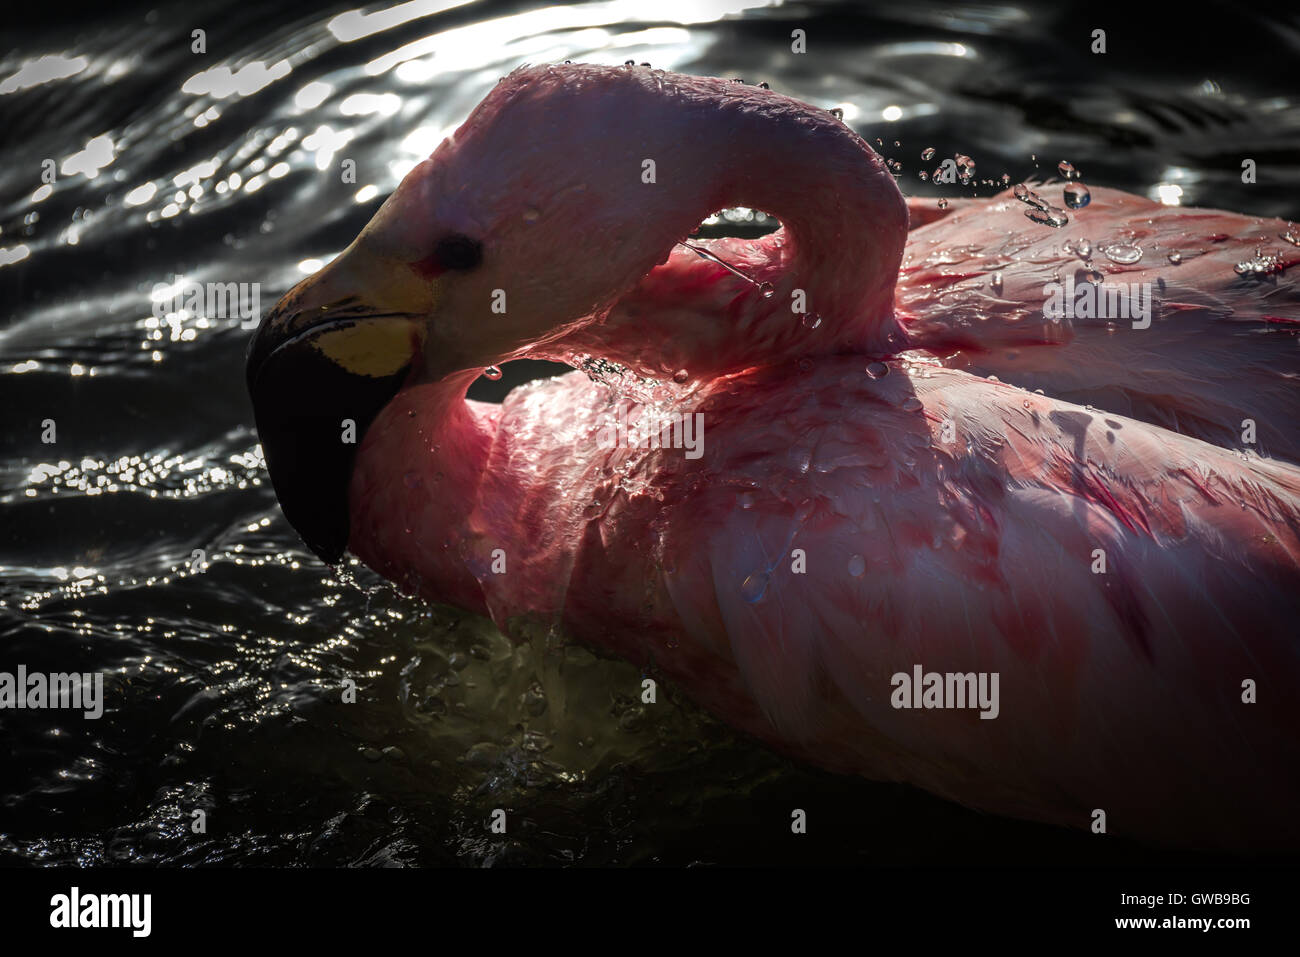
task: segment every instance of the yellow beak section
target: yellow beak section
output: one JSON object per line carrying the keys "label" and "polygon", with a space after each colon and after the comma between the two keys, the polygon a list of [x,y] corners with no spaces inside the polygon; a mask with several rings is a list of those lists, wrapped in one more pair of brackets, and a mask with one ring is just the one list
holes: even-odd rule
{"label": "yellow beak section", "polygon": [[409,365],[420,350],[419,327],[407,319],[385,318],[361,319],[354,324],[325,329],[310,339],[310,345],[346,372],[359,376],[371,378],[392,376]]}

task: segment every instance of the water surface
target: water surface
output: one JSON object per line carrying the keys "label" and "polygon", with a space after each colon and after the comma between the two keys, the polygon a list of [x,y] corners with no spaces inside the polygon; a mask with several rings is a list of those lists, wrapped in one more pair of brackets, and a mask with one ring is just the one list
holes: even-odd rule
{"label": "water surface", "polygon": [[[991,190],[947,191],[918,179],[923,149],[975,156],[982,177],[1047,175],[1066,157],[1092,182],[1154,195],[1178,185],[1182,201],[1295,218],[1300,117],[1283,71],[1258,66],[1296,62],[1297,27],[1229,7],[1211,30],[1160,19],[1109,24],[1111,53],[1088,53],[1088,8],[902,3],[886,16],[850,5],[701,3],[481,4],[419,1],[365,9],[202,2],[174,8],[105,5],[89,20],[58,7],[28,10],[0,48],[0,383],[0,669],[107,672],[107,714],[95,722],[57,712],[0,712],[7,752],[0,784],[0,862],[333,865],[544,863],[922,863],[1185,861],[1191,856],[977,815],[907,788],[832,776],[792,763],[731,732],[668,691],[652,709],[634,699],[639,673],[578,648],[514,648],[486,621],[409,601],[359,567],[327,570],[305,551],[281,516],[263,469],[242,380],[247,331],[237,319],[152,315],[155,286],[178,280],[260,283],[262,308],[349,242],[394,186],[511,69],[523,62],[634,60],[686,72],[736,76],[832,108],[899,163],[903,190],[936,198]],[[533,370],[510,366],[499,382],[479,381],[474,396],[495,399]],[[507,839],[489,837],[483,823],[500,806],[514,821]],[[808,809],[814,825],[805,839],[789,836],[790,809]],[[1242,156],[1259,163],[1259,183],[1240,183]],[[809,53],[790,54],[792,29],[807,30]],[[207,812],[207,834],[190,832],[193,810]],[[193,29],[206,29],[206,53],[191,51]],[[55,184],[41,185],[45,159],[58,170]],[[356,705],[340,702],[348,680],[358,688]],[[355,160],[355,183],[341,177],[342,161]],[[1251,50],[1238,61],[1214,51]]]}

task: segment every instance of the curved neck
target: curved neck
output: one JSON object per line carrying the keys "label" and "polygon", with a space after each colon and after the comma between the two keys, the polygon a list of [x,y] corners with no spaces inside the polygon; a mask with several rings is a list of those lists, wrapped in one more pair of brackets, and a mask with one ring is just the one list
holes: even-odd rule
{"label": "curved neck", "polygon": [[403,389],[383,410],[367,430],[359,448],[349,488],[350,535],[348,548],[362,561],[406,591],[482,613],[488,612],[478,580],[463,558],[469,521],[491,453],[501,406],[467,401],[464,394],[479,372],[466,372]]}
{"label": "curved neck", "polygon": [[[906,204],[881,157],[839,120],[822,111],[804,106],[801,111],[781,110],[768,117],[747,115],[722,142],[718,161],[727,174],[710,206],[749,206],[776,216],[784,226],[776,239],[753,244],[776,291],[770,303],[776,315],[793,316],[794,290],[803,290],[807,312],[820,316],[820,340],[865,351],[887,351],[889,334],[898,330],[893,313],[894,291],[907,235]],[[702,260],[696,269],[717,267]]]}
{"label": "curved neck", "polygon": [[[641,156],[655,161],[655,183],[629,185],[624,177],[602,192],[600,175],[593,176],[591,234],[636,234],[637,255],[609,254],[610,274],[618,290],[605,321],[574,329],[547,352],[586,351],[629,364],[670,365],[719,373],[819,353],[850,352],[885,354],[900,349],[904,337],[893,312],[894,290],[907,235],[907,206],[884,162],[857,134],[830,113],[767,90],[719,79],[616,69],[600,76],[623,112],[601,139],[612,145],[611,169],[641,168]],[[713,244],[716,254],[755,280],[772,283],[773,295],[765,300],[756,288],[679,245],[709,213],[740,205],[775,215],[784,228],[757,241],[728,240]],[[819,318],[804,322],[796,309]]]}

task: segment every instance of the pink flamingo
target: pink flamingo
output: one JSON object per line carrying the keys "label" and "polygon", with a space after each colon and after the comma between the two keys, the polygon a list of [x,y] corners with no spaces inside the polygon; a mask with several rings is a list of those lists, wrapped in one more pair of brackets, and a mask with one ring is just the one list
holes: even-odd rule
{"label": "pink flamingo", "polygon": [[[730,724],[824,768],[913,784],[989,812],[1097,829],[1165,842],[1246,847],[1296,842],[1296,612],[1300,604],[1300,468],[1162,428],[1173,423],[1222,439],[1253,413],[1275,449],[1295,450],[1295,341],[1268,334],[1267,316],[1294,315],[1294,289],[1284,277],[1247,286],[1229,262],[1287,225],[1198,210],[1171,210],[1106,190],[1063,232],[1027,221],[1007,196],[962,208],[908,234],[908,207],[880,157],[832,114],[759,87],[646,69],[569,65],[518,69],[499,84],[453,136],[411,172],[345,253],[293,289],[264,320],[249,355],[249,382],[269,471],[286,516],[320,557],[335,562],[346,548],[406,590],[491,617],[511,634],[554,624],[579,641],[657,669]],[[1095,243],[1126,229],[1148,247],[1138,277],[1174,288],[1178,311],[1141,332],[1043,320],[1041,287],[1056,267],[1080,264],[1060,243],[1086,229]],[[501,406],[465,400],[467,386],[488,367],[513,358],[590,355],[628,370],[614,389],[579,372],[513,390]],[[709,212],[740,204],[775,214],[783,228],[758,240],[702,243],[751,281],[678,245]],[[618,430],[653,415],[672,423],[658,449]],[[906,687],[917,671],[941,675],[937,698]],[[1175,266],[1151,247],[1175,240],[1187,259]],[[998,697],[974,708],[978,675]]]}

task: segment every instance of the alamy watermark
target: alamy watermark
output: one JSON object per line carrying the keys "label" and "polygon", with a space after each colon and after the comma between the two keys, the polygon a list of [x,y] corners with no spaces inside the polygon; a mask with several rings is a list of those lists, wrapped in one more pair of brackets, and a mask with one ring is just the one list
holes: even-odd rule
{"label": "alamy watermark", "polygon": [[200,282],[177,275],[171,283],[160,282],[154,284],[151,294],[153,316],[161,321],[184,310],[192,318],[219,319],[238,318],[242,329],[253,329],[260,322],[260,282]]}
{"label": "alamy watermark", "polygon": [[103,713],[103,673],[56,673],[28,672],[26,665],[18,665],[16,673],[0,672],[0,709],[61,709],[82,710],[87,719],[99,719]]}
{"label": "alamy watermark", "polygon": [[686,459],[699,459],[704,453],[704,430],[703,413],[659,412],[652,409],[643,409],[637,418],[630,420],[628,406],[620,402],[597,431],[596,440],[600,449],[629,448],[657,449],[661,448],[684,449]]}
{"label": "alamy watermark", "polygon": [[950,673],[924,672],[921,664],[915,664],[911,674],[904,672],[895,673],[891,679],[891,705],[896,709],[956,709],[979,708],[981,719],[996,719],[1000,712],[998,672],[984,672]]}
{"label": "alamy watermark", "polygon": [[1053,282],[1043,285],[1044,317],[1055,322],[1065,319],[1080,319],[1131,320],[1133,330],[1143,330],[1151,326],[1153,293],[1149,283],[1117,283],[1085,281],[1077,284],[1074,277],[1067,277],[1064,283]]}
{"label": "alamy watermark", "polygon": [[56,929],[109,928],[130,929],[134,937],[149,937],[151,932],[152,895],[147,893],[98,894],[81,892],[79,886],[71,886],[69,893],[53,895],[50,900],[51,912],[49,921],[51,927]]}

